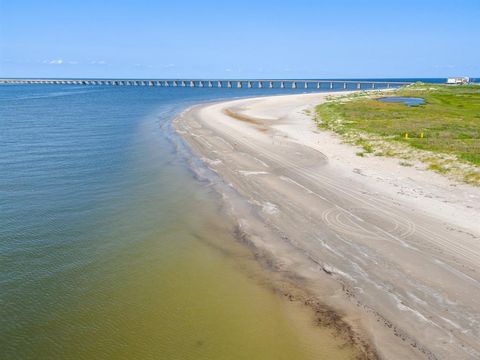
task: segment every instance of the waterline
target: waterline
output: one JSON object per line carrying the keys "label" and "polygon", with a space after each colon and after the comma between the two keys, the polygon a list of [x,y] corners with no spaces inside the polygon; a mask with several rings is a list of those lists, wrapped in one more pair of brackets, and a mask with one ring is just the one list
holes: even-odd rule
{"label": "waterline", "polygon": [[19,358],[104,359],[108,358],[255,359],[309,359],[324,354],[335,354],[336,358],[350,358],[350,349],[339,349],[343,341],[336,341],[329,330],[315,328],[310,310],[291,304],[273,291],[268,279],[256,264],[250,251],[237,243],[232,235],[232,226],[223,215],[216,192],[192,176],[187,159],[177,150],[169,121],[183,109],[196,102],[214,100],[218,95],[207,90],[188,94],[167,89],[99,89],[63,96],[76,88],[49,87],[41,90],[38,86],[1,88],[0,197],[1,216],[0,247],[2,257],[1,290],[1,318],[2,336],[0,342],[2,358]]}

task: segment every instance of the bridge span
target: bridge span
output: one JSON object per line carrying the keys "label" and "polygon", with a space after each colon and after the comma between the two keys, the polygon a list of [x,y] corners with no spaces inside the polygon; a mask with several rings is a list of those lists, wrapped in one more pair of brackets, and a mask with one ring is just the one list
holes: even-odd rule
{"label": "bridge span", "polygon": [[72,79],[49,79],[27,78],[4,78],[0,80],[0,84],[24,84],[75,85],[106,86],[138,86],[161,87],[220,88],[260,88],[303,89],[369,89],[398,87],[411,84],[413,82],[389,81],[349,80],[325,80],[303,79],[92,79]]}

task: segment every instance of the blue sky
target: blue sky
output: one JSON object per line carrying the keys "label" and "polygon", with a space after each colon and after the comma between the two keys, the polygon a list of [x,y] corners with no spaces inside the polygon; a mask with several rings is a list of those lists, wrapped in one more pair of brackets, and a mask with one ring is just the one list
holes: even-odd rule
{"label": "blue sky", "polygon": [[68,0],[56,1],[0,0],[0,77],[139,77],[296,78],[375,77],[445,77],[454,75],[480,77],[480,0],[360,0],[224,1],[204,0],[200,1],[96,0]]}

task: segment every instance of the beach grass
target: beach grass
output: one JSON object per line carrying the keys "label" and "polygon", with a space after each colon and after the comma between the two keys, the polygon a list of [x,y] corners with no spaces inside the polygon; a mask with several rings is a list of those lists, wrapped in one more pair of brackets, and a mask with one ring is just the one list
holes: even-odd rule
{"label": "beach grass", "polygon": [[[391,91],[362,92],[334,98],[316,107],[316,119],[320,127],[334,131],[342,136],[345,140],[362,148],[362,156],[370,153],[377,156],[391,156],[406,160],[418,160],[424,162],[430,170],[459,177],[464,181],[480,185],[480,86],[476,85],[454,86],[418,83]],[[422,106],[408,106],[402,103],[379,102],[378,98],[386,96],[419,97],[426,101]]]}

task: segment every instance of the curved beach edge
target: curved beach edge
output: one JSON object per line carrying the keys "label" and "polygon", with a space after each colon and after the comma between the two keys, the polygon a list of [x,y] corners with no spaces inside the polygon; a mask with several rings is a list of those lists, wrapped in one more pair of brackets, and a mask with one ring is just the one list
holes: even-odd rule
{"label": "curved beach edge", "polygon": [[[474,224],[479,208],[472,206],[480,195],[469,187],[458,185],[453,193],[450,182],[441,176],[431,175],[425,180],[425,174],[414,169],[400,167],[396,159],[356,159],[354,146],[344,144],[335,135],[317,130],[310,113],[329,96],[339,96],[345,92],[336,92],[239,99],[195,106],[185,111],[174,120],[173,125],[195,155],[214,177],[214,186],[222,198],[225,211],[234,220],[234,236],[251,249],[272,280],[272,286],[280,295],[313,308],[317,325],[329,327],[359,351],[359,358],[374,359],[435,358],[453,354],[456,348],[464,349],[466,343],[471,347],[459,358],[465,358],[479,350],[461,334],[447,347],[437,342],[452,335],[436,323],[436,317],[449,321],[442,309],[423,309],[420,305],[429,301],[410,286],[410,276],[428,292],[421,275],[417,278],[392,263],[397,257],[401,264],[409,262],[411,245],[406,242],[417,235],[415,221],[427,215],[428,224],[441,230],[437,224],[448,222],[448,226],[456,229],[456,236],[476,236]],[[351,233],[339,209],[352,209],[353,223],[356,216],[371,219],[371,214],[367,212],[369,204],[363,205],[362,200],[353,205],[344,203],[352,198],[359,199],[365,193],[375,206],[387,207],[389,215],[379,227],[404,232],[399,238],[402,248],[392,259],[381,245],[371,250]],[[396,208],[398,202],[408,209],[418,202],[418,194],[394,191],[399,187],[423,190],[422,213],[412,220],[405,219],[403,211]],[[405,293],[418,303],[408,302],[385,286],[404,277]],[[437,269],[436,254],[431,250],[434,264],[423,261],[425,268],[440,276],[444,268]],[[462,202],[466,192],[474,197],[468,203]],[[380,263],[387,264],[387,270],[382,274],[384,267],[374,268]],[[437,344],[428,335],[433,329]],[[333,204],[322,209],[324,201]],[[443,256],[442,263],[452,260]],[[410,180],[406,185],[403,180],[406,176]],[[349,241],[350,251],[344,246]],[[461,319],[465,314],[454,314]],[[364,259],[369,263],[362,268]]]}

